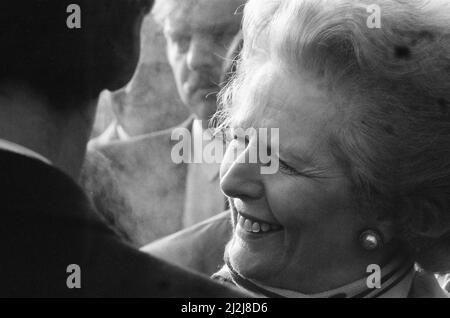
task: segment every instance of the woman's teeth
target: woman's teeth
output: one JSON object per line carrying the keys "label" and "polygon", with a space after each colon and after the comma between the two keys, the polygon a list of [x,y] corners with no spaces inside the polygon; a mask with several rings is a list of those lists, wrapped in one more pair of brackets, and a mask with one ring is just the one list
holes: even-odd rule
{"label": "woman's teeth", "polygon": [[277,225],[254,221],[244,217],[240,214],[238,222],[241,227],[248,232],[257,233],[264,233],[274,231],[281,229],[281,227]]}

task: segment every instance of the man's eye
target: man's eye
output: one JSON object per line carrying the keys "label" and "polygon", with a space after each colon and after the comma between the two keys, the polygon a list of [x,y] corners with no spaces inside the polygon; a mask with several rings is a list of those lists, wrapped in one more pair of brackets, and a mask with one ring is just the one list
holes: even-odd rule
{"label": "man's eye", "polygon": [[213,33],[212,34],[213,38],[216,43],[220,43],[224,42],[228,43],[234,36],[237,33],[232,33],[226,30],[221,30],[223,31],[217,31]]}
{"label": "man's eye", "polygon": [[226,36],[226,32],[217,32],[213,34],[213,37],[216,42],[219,42],[223,40]]}
{"label": "man's eye", "polygon": [[186,35],[172,35],[171,38],[172,42],[175,43],[180,51],[185,51],[188,49],[190,42],[190,37]]}

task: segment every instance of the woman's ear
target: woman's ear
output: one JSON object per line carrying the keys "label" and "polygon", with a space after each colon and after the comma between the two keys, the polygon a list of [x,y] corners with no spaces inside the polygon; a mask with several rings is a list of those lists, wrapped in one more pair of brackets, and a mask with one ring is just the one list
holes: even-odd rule
{"label": "woman's ear", "polygon": [[363,247],[365,249],[369,250],[373,249],[377,249],[388,244],[392,242],[397,232],[393,222],[387,219],[375,218],[371,220],[366,220],[364,226],[360,234],[359,239],[360,243]]}

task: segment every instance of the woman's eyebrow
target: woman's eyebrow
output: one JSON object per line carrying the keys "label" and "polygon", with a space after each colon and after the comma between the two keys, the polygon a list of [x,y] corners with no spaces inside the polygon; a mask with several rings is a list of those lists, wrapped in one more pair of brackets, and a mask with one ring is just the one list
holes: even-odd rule
{"label": "woman's eyebrow", "polygon": [[[283,153],[283,156],[279,156],[282,161],[288,164],[293,166],[293,168],[297,168],[301,173],[305,173],[312,178],[317,180],[333,178],[339,176],[332,173],[329,166],[319,163],[318,160],[309,155],[301,155],[299,150],[294,153],[290,152],[286,153]],[[297,164],[300,167],[296,167],[296,162]],[[295,162],[291,161],[295,160]]]}
{"label": "woman's eyebrow", "polygon": [[302,151],[298,149],[294,149],[285,147],[283,147],[280,142],[279,150],[280,154],[279,153],[279,157],[282,157],[284,161],[285,160],[290,163],[294,163],[293,161],[300,164],[304,166],[313,167],[318,167],[316,160],[314,160],[313,156],[312,156],[305,151]]}

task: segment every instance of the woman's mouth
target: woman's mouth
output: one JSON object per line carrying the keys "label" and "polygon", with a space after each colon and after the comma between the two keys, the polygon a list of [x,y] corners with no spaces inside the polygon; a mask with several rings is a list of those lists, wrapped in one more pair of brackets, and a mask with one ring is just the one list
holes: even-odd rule
{"label": "woman's mouth", "polygon": [[260,234],[266,234],[282,230],[282,227],[279,225],[268,223],[261,220],[258,220],[247,215],[244,215],[238,212],[238,218],[237,223],[239,227],[240,227],[245,231],[249,233]]}

